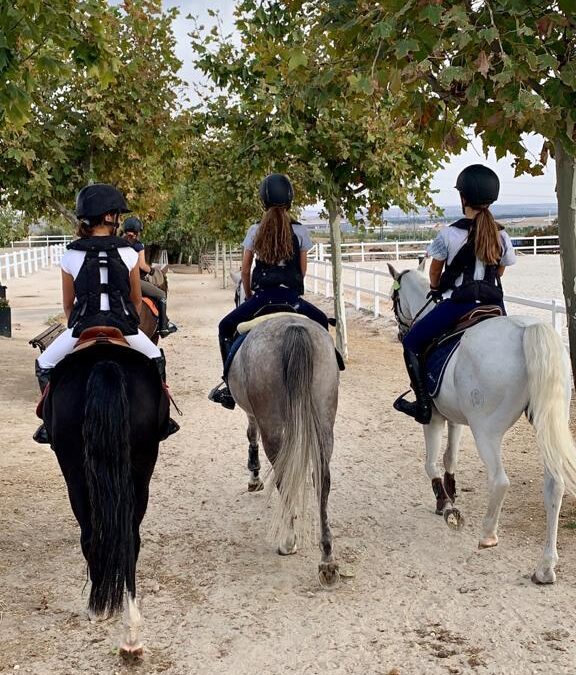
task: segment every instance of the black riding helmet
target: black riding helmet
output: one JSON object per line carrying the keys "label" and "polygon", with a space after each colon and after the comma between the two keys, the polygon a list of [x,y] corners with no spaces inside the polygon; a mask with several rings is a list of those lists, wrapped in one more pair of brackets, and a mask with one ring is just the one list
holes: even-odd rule
{"label": "black riding helmet", "polygon": [[101,183],[95,183],[84,187],[79,192],[76,198],[76,216],[81,219],[91,219],[96,218],[110,212],[125,213],[130,212],[123,194],[113,185]]}
{"label": "black riding helmet", "polygon": [[124,232],[130,232],[139,233],[143,231],[143,226],[141,220],[135,217],[128,217],[123,223],[122,228]]}
{"label": "black riding helmet", "polygon": [[480,164],[476,164],[466,167],[459,175],[456,182],[456,188],[464,199],[467,205],[471,207],[477,207],[491,204],[497,200],[499,193],[500,183],[498,177],[495,172],[488,167]]}
{"label": "black riding helmet", "polygon": [[290,208],[294,194],[292,185],[288,177],[282,174],[273,173],[267,176],[260,185],[259,192],[260,198],[264,207],[268,209],[272,207],[283,207]]}

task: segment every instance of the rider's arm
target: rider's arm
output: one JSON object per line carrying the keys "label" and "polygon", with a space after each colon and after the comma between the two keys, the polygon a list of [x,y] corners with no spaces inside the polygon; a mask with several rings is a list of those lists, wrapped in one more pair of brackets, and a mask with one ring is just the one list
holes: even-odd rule
{"label": "rider's arm", "polygon": [[307,270],[307,251],[305,251],[301,250],[300,255],[300,266],[303,279],[304,278],[306,274]]}
{"label": "rider's arm", "polygon": [[504,273],[506,268],[504,265],[500,265],[498,269],[498,273],[499,277],[502,277]]}
{"label": "rider's arm", "polygon": [[135,265],[130,272],[130,299],[134,306],[138,314],[140,313],[142,302],[141,284],[140,281],[139,266]]}
{"label": "rider's arm", "polygon": [[246,248],[244,248],[241,270],[241,274],[242,282],[246,298],[248,299],[252,296],[251,283],[251,270],[253,258],[253,251]]}
{"label": "rider's arm", "polygon": [[145,256],[145,252],[146,251],[142,250],[138,252],[138,259],[139,269],[143,271],[143,272],[147,274],[151,272],[152,268],[146,263]]}
{"label": "rider's arm", "polygon": [[433,289],[438,287],[440,280],[445,261],[433,258],[430,267],[429,271],[430,285]]}
{"label": "rider's arm", "polygon": [[75,298],[74,279],[72,275],[62,270],[62,281],[63,303],[63,308],[67,319],[69,318],[73,307]]}

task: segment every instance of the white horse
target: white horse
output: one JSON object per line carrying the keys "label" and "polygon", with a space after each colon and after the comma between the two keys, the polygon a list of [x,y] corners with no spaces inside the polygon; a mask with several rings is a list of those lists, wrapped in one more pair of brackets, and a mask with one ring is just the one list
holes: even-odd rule
{"label": "white horse", "polygon": [[[558,518],[565,486],[571,494],[576,494],[576,451],[569,428],[569,408],[571,392],[570,361],[560,338],[551,326],[528,316],[509,316],[488,319],[468,329],[446,368],[440,391],[434,401],[432,421],[423,427],[426,449],[426,470],[437,498],[437,513],[442,513],[450,527],[460,528],[463,520],[453,504],[455,494],[454,476],[463,424],[470,427],[480,456],[487,470],[489,500],[479,543],[480,548],[496,546],[499,515],[509,483],[502,463],[501,444],[505,432],[525,413],[535,429],[544,464],[544,500],[547,517],[547,529],[543,555],[532,577],[534,583],[554,583],[556,576]],[[389,263],[388,268],[394,280],[393,294],[396,318],[402,338],[426,303],[426,295],[429,289],[422,262],[418,269],[399,272]],[[448,444],[444,456],[445,477],[443,481],[437,465],[444,426],[448,421]],[[421,316],[432,308],[427,307]]]}

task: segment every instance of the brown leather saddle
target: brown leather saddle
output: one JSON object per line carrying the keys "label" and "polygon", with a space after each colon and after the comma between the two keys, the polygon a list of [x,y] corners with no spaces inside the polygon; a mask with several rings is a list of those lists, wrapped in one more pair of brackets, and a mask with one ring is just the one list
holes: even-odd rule
{"label": "brown leather saddle", "polygon": [[109,326],[94,326],[83,330],[72,352],[74,352],[91,347],[98,344],[112,344],[123,347],[131,347],[122,332],[118,328]]}

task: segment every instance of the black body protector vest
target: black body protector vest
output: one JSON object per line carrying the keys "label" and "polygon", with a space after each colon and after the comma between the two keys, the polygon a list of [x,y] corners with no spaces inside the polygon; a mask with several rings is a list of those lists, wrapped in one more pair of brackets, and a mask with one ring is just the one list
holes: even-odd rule
{"label": "black body protector vest", "polygon": [[[498,273],[499,263],[485,266],[483,279],[475,281],[474,276],[476,264],[475,243],[473,227],[475,221],[463,218],[450,226],[470,232],[468,239],[442,274],[440,280],[438,288],[443,292],[452,289],[451,301],[464,303],[475,302],[483,304],[501,304],[503,300],[503,292],[500,277]],[[460,275],[464,275],[460,286],[455,286],[455,281]]]}
{"label": "black body protector vest", "polygon": [[[298,239],[294,231],[292,235],[293,249],[293,253],[291,258],[285,261],[285,265],[269,265],[257,259],[252,273],[251,286],[252,290],[256,292],[260,290],[282,286],[292,289],[300,296],[304,294],[304,282],[300,264],[300,247]],[[296,222],[292,224],[300,224]]]}
{"label": "black body protector vest", "polygon": [[[133,304],[130,299],[130,273],[118,252],[118,248],[131,247],[128,242],[120,238],[112,236],[79,239],[69,244],[67,249],[86,251],[83,263],[74,282],[76,300],[68,322],[68,327],[73,329],[72,337],[79,337],[83,330],[94,326],[103,325],[116,327],[125,335],[134,335],[138,333],[139,317]],[[102,293],[108,294],[110,310],[100,310]],[[108,283],[101,283],[100,271],[104,266],[108,272]],[[100,256],[100,252],[105,252],[106,256]]]}

